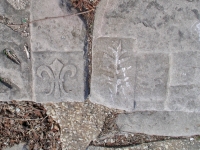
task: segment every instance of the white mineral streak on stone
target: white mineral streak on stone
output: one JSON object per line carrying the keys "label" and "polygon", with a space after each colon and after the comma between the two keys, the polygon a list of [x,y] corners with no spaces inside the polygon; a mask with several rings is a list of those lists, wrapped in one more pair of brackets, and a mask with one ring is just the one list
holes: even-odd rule
{"label": "white mineral streak on stone", "polygon": [[198,29],[199,37],[199,42],[200,40],[200,23],[196,25],[197,29]]}
{"label": "white mineral streak on stone", "polygon": [[[200,54],[199,50],[200,44],[200,29],[199,14],[200,2],[185,0],[185,4],[180,0],[162,0],[158,1],[150,0],[146,1],[132,0],[115,0],[114,2],[110,0],[101,0],[97,8],[95,16],[93,36],[92,62],[91,89],[91,101],[97,103],[113,108],[121,109],[132,112],[138,110],[144,111],[148,110],[153,111],[160,111],[164,110],[169,111],[200,111],[199,106],[200,64],[199,66]],[[123,63],[123,59],[126,55],[120,55],[124,50],[128,52],[127,62]],[[115,41],[118,44],[114,45]]]}
{"label": "white mineral streak on stone", "polygon": [[68,11],[64,1],[56,0],[32,0],[30,9],[31,11],[30,20],[35,20],[48,17],[58,17],[53,19],[47,19],[30,25],[31,35],[31,40],[33,76],[33,100],[40,102],[52,102],[75,101],[84,101],[85,99],[84,95],[86,89],[84,89],[85,81],[85,72],[84,47],[85,47],[84,43],[86,36],[86,31],[84,23],[78,16],[59,17],[58,16],[62,16],[71,15],[72,13]]}
{"label": "white mineral streak on stone", "polygon": [[93,69],[91,89],[91,101],[108,106],[113,107],[130,111],[133,109],[133,104],[134,94],[133,87],[135,80],[134,74],[135,68],[135,58],[132,52],[133,51],[134,39],[126,38],[99,38],[96,43],[95,47],[93,50]]}
{"label": "white mineral streak on stone", "polygon": [[26,5],[30,2],[27,0],[7,0],[9,4],[10,3],[16,10],[20,10],[25,9]]}

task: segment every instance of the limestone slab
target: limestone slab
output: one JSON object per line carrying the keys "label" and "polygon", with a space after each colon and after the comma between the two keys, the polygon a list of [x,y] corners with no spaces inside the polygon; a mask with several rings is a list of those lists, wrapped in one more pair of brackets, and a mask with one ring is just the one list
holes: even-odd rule
{"label": "limestone slab", "polygon": [[[0,15],[4,15],[11,22],[14,24],[22,24],[22,19],[27,18],[30,22],[30,37],[23,37],[19,32],[15,31],[2,22],[1,21],[0,28],[1,32],[0,39],[0,43],[2,46],[2,50],[6,48],[13,51],[17,56],[21,62],[21,65],[17,65],[9,59],[2,53],[0,55],[0,76],[8,79],[13,83],[14,88],[10,89],[1,83],[0,84],[0,100],[33,100],[39,102],[49,102],[72,101],[83,101],[85,96],[85,80],[84,73],[85,75],[84,52],[84,48],[86,37],[85,26],[82,20],[77,16],[69,17],[58,17],[69,15],[76,13],[75,9],[72,9],[69,1],[52,0],[52,1],[47,0],[33,1],[14,1],[2,0],[0,3]],[[27,55],[23,48],[26,43],[30,52],[31,58],[27,60]]]}
{"label": "limestone slab", "polygon": [[134,55],[134,39],[128,38],[109,38],[103,37],[105,38],[99,38],[94,46],[93,51],[93,69],[91,85],[91,101],[102,104],[107,106],[114,107],[121,109],[132,110],[134,102],[134,96],[135,74],[135,61],[136,59]]}
{"label": "limestone slab", "polygon": [[38,102],[50,102],[73,101],[83,101],[84,99],[84,67],[83,52],[34,52],[33,55],[33,81],[34,95],[33,99],[37,101]]}
{"label": "limestone slab", "polygon": [[[86,33],[85,26],[82,20],[77,16],[70,16],[66,17],[54,18],[44,20],[36,21],[31,24],[31,30],[32,36],[31,38],[32,50],[35,51],[83,51],[84,47],[84,42],[86,37]],[[70,15],[77,12],[72,11],[72,12],[68,11],[69,8],[66,6],[68,5],[63,2],[65,1],[55,0],[39,0],[35,1],[31,1],[31,21],[51,17],[55,17],[67,15]]]}
{"label": "limestone slab", "polygon": [[167,86],[169,74],[169,67],[170,67],[168,54],[156,53],[139,53],[134,49],[135,45],[135,40],[131,38],[118,38],[102,37],[98,39],[94,45],[93,50],[93,68],[91,84],[91,101],[102,104],[107,106],[130,111],[139,110],[163,110],[165,106],[164,105],[167,98]]}
{"label": "limestone slab", "polygon": [[179,51],[199,51],[200,42],[199,39],[199,15],[199,11],[200,5],[199,1],[193,1],[185,0],[184,2],[181,0],[161,0],[157,1],[151,0],[117,0],[114,2],[111,0],[101,0],[101,1],[97,9],[94,26],[94,38],[103,37],[101,36],[112,37],[129,37],[137,39],[138,49],[140,51],[172,52]]}
{"label": "limestone slab", "polygon": [[[24,51],[24,45],[25,43],[29,45],[29,38],[21,36],[22,35],[18,32],[13,31],[13,30],[4,24],[0,24],[0,43],[1,47],[0,52],[0,76],[7,79],[11,81],[13,87],[14,88],[10,89],[4,85],[5,84],[0,83],[0,100],[6,101],[7,100],[31,100],[32,96],[32,89],[31,87],[32,83],[32,79],[31,62],[27,57],[25,52]],[[29,17],[29,10],[28,8],[22,12],[18,13],[18,11],[14,9],[11,5],[4,0],[0,2],[0,11],[1,15],[5,15],[5,17],[9,18],[11,22],[17,23],[21,23],[21,19],[24,18]],[[19,59],[22,63],[19,65],[15,63],[8,58],[6,56],[3,52],[4,48],[10,50],[15,53],[15,54]]]}
{"label": "limestone slab", "polygon": [[[199,98],[198,89],[200,79],[199,60],[200,32],[199,11],[200,3],[197,1],[185,1],[184,3],[180,0],[176,1],[170,0],[162,0],[156,1],[152,0],[148,1],[144,0],[117,0],[114,2],[110,0],[101,0],[97,9],[94,23],[93,42],[93,68],[91,84],[91,96],[99,99],[91,101],[100,103],[110,107],[119,108],[131,111],[143,110],[152,110],[163,111],[161,110],[174,111],[178,110],[187,111],[199,111],[197,103]],[[117,80],[108,86],[107,81],[104,77],[100,75],[104,71],[99,71],[102,66],[110,67],[108,62],[104,59],[102,54],[109,46],[110,40],[115,38],[122,39],[134,39],[134,45],[132,49],[132,59],[128,64],[133,67],[129,74],[130,88],[124,91],[129,92],[124,96],[118,96],[123,103],[126,99],[127,95],[131,95],[129,99],[129,107],[124,107],[125,103],[123,104],[117,103],[117,98],[112,97],[111,93],[109,99],[109,86],[118,85],[118,81]],[[190,87],[194,87],[191,94],[184,93],[184,90],[192,88]],[[182,98],[181,93],[187,97],[190,97],[188,99]],[[112,98],[116,100],[115,102],[111,102]],[[175,93],[174,89],[180,91]],[[103,41],[99,39],[108,39]]]}
{"label": "limestone slab", "polygon": [[181,85],[177,86],[171,86],[169,89],[169,95],[167,103],[170,110],[177,111],[187,111],[196,112],[200,112],[200,105],[199,101],[200,95],[200,90],[199,86],[193,85]]}
{"label": "limestone slab", "polygon": [[166,99],[167,95],[168,71],[169,73],[169,58],[167,54],[160,54],[158,53],[154,54],[150,54],[147,53],[143,54],[138,54],[137,59],[136,81],[135,96],[135,108],[138,110],[163,110],[164,108],[164,103]]}
{"label": "limestone slab", "polygon": [[200,57],[199,52],[193,51],[195,52],[185,52],[173,53],[172,56],[171,74],[171,80],[170,84],[171,86],[184,85],[189,85],[194,84],[198,85],[200,80],[200,73],[199,75],[200,69],[200,63],[199,65]]}
{"label": "limestone slab", "polygon": [[174,136],[187,136],[196,135],[200,134],[200,128],[199,123],[200,125],[200,120],[199,113],[195,113],[177,112],[171,112],[159,111],[157,112],[137,112],[130,114],[120,114],[117,119],[116,122],[118,126],[121,131],[137,133],[143,133],[151,135]]}
{"label": "limestone slab", "polygon": [[[85,26],[82,20],[77,16],[68,16],[78,12],[71,8],[69,1],[51,0],[41,0],[37,1],[31,1],[31,23],[30,27],[31,31],[31,47],[33,54],[32,60],[33,80],[33,100],[40,102],[50,102],[73,101],[83,101],[85,96],[85,80],[84,76],[85,72],[84,70],[85,66],[83,56],[86,33]],[[64,16],[66,17],[59,17]]]}

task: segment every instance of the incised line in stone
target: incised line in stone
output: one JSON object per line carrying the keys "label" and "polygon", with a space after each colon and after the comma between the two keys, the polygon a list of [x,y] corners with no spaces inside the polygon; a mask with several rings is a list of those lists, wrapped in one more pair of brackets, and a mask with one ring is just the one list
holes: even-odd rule
{"label": "incised line in stone", "polygon": [[130,58],[129,56],[125,56],[125,55],[127,52],[127,51],[122,49],[122,42],[120,41],[117,47],[108,47],[112,52],[112,54],[106,53],[104,51],[104,58],[109,59],[112,65],[112,68],[108,66],[107,65],[106,69],[102,68],[103,71],[105,72],[109,72],[110,75],[104,75],[107,79],[107,83],[113,88],[109,88],[110,94],[111,92],[111,97],[118,95],[121,93],[122,93],[124,97],[126,95],[125,92],[124,86],[128,87],[130,86],[128,82],[129,78],[127,75],[127,70],[131,69],[132,67],[130,66],[126,67],[122,67],[122,64],[128,61]]}
{"label": "incised line in stone", "polygon": [[67,72],[70,71],[71,74],[70,75],[71,78],[75,76],[77,72],[77,68],[73,65],[65,65],[60,61],[57,59],[55,59],[51,65],[47,66],[40,66],[37,70],[37,75],[41,78],[43,78],[42,73],[45,72],[47,73],[50,78],[51,82],[51,88],[47,95],[51,95],[54,91],[54,96],[55,98],[59,98],[61,97],[61,93],[66,94],[67,94],[66,89],[64,89],[64,77]]}

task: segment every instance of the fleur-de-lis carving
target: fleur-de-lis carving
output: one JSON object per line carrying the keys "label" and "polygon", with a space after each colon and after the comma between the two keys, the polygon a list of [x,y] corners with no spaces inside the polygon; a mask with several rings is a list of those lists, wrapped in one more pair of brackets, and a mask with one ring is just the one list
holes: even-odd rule
{"label": "fleur-de-lis carving", "polygon": [[57,59],[55,59],[51,65],[47,66],[40,66],[37,70],[37,75],[41,78],[43,78],[42,73],[45,72],[47,73],[49,77],[51,82],[51,86],[50,90],[47,94],[47,95],[51,95],[54,91],[54,97],[56,98],[60,98],[61,96],[61,91],[63,94],[67,94],[67,92],[65,91],[63,83],[64,83],[64,78],[65,74],[69,71],[70,73],[70,77],[74,77],[76,74],[77,70],[75,66],[73,65],[65,65],[65,67],[63,63],[62,63]]}

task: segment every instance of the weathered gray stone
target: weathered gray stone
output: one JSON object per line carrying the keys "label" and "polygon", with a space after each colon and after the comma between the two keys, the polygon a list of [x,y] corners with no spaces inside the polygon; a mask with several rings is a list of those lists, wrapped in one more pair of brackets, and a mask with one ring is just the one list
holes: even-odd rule
{"label": "weathered gray stone", "polygon": [[[85,27],[83,21],[77,16],[60,17],[56,18],[50,18],[53,17],[69,15],[76,12],[75,11],[71,12],[65,3],[65,1],[43,0],[38,1],[32,1],[31,6],[31,21],[33,21],[31,24],[31,46],[33,54],[32,60],[33,64],[33,86],[34,90],[33,100],[36,100],[38,102],[49,102],[72,101],[84,101],[84,67],[85,69],[84,63],[83,54],[86,35],[85,32]],[[33,22],[34,20],[42,19],[47,17],[48,18],[43,20]]]}
{"label": "weathered gray stone", "polygon": [[[197,22],[193,24],[192,29],[192,37],[198,42],[200,42],[200,21],[197,21]],[[194,11],[198,17],[200,16],[200,15],[199,15],[197,10],[194,10]]]}
{"label": "weathered gray stone", "polygon": [[200,111],[199,98],[200,93],[199,91],[199,87],[200,81],[199,83],[200,75],[200,63],[199,65],[200,57],[199,52],[180,52],[172,54],[171,59],[171,75],[170,73],[171,79],[169,85],[170,85],[168,94],[167,106],[170,110],[179,111]]}
{"label": "weathered gray stone", "polygon": [[199,113],[195,113],[177,112],[169,112],[160,111],[156,112],[137,112],[130,114],[120,114],[117,119],[116,122],[120,130],[121,131],[137,133],[143,133],[151,135],[173,136],[187,136],[196,135],[200,134],[200,120]]}
{"label": "weathered gray stone", "polygon": [[179,52],[181,53],[176,53],[172,54],[171,77],[171,82],[170,84],[171,86],[182,85],[199,84],[200,78],[200,73],[199,75],[200,69],[200,63],[199,65],[200,57],[199,52]]}
{"label": "weathered gray stone", "polygon": [[33,75],[34,99],[38,102],[51,102],[72,101],[83,101],[84,99],[84,67],[83,52],[51,52],[47,51],[49,52],[34,52],[33,55]]}
{"label": "weathered gray stone", "polygon": [[[29,18],[30,14],[30,8],[28,4],[29,4],[29,0],[26,0],[26,2],[23,0],[18,0],[20,1],[14,0],[1,0],[0,3],[0,15],[4,15],[9,18],[12,23],[17,24],[21,24],[22,22],[22,18]],[[17,10],[12,6],[14,5],[16,4],[16,8],[17,7],[20,9],[22,8],[23,10]],[[22,5],[23,1],[25,5],[23,7]],[[8,2],[6,1],[10,1],[10,3]]]}
{"label": "weathered gray stone", "polygon": [[139,52],[140,51],[157,51],[161,52],[188,51],[199,51],[200,42],[199,41],[199,32],[198,28],[199,18],[199,9],[200,5],[199,1],[176,0],[161,0],[157,1],[151,0],[148,1],[144,0],[116,0],[115,2],[107,0],[101,0],[96,14],[94,27],[94,38],[103,37],[101,36],[112,37],[131,37],[136,39]]}
{"label": "weathered gray stone", "polygon": [[[31,41],[32,51],[83,51],[84,47],[84,42],[86,37],[85,26],[83,22],[79,17],[80,16],[67,16],[69,17],[54,18],[43,20],[38,21],[31,24],[31,31],[32,37],[31,35],[32,40]],[[41,19],[43,19],[47,17],[54,17],[68,15],[73,14],[68,11],[67,12],[67,8],[63,3],[62,5],[63,1],[62,2],[58,0],[39,0],[35,1],[32,1],[31,6],[31,21]]]}
{"label": "weathered gray stone", "polygon": [[137,69],[136,74],[135,103],[135,108],[141,110],[163,110],[164,108],[164,103],[166,99],[167,89],[168,76],[169,66],[169,60],[168,55],[164,54],[150,54],[146,53],[144,54],[139,54],[137,58]]}
{"label": "weathered gray stone", "polygon": [[[47,17],[55,17],[65,15],[69,15],[77,12],[68,6],[66,1],[51,1],[47,0],[35,1],[31,1],[31,4],[26,6],[20,6],[23,4],[29,4],[29,1],[24,2],[23,0],[18,1],[14,1],[9,0],[9,4],[6,0],[0,1],[0,9],[1,15],[5,15],[13,24],[22,24],[22,19],[30,17],[31,43],[29,37],[24,37],[19,33],[12,30],[13,26],[9,28],[6,23],[1,22],[0,27],[1,32],[0,39],[0,43],[2,46],[2,51],[6,48],[13,50],[20,60],[22,65],[18,65],[9,60],[2,52],[0,56],[0,77],[8,78],[15,86],[11,90],[0,82],[0,100],[34,100],[40,102],[48,102],[52,101],[56,102],[65,101],[83,101],[85,96],[84,67],[85,69],[83,54],[86,35],[85,32],[85,27],[83,21],[77,16],[70,17],[50,18],[45,20],[33,21]],[[27,59],[26,51],[24,53],[24,46],[26,42],[30,51],[31,49],[31,59]],[[23,9],[27,9],[19,11],[19,9]]]}
{"label": "weathered gray stone", "polygon": [[[31,100],[32,94],[32,88],[31,90],[32,81],[31,62],[27,58],[26,54],[24,51],[24,45],[26,42],[29,46],[29,38],[22,37],[20,33],[14,31],[10,28],[3,24],[0,24],[0,43],[1,47],[0,52],[0,75],[1,77],[9,79],[12,83],[14,88],[10,89],[4,85],[5,84],[0,83],[0,100],[14,100],[12,99],[21,100]],[[21,23],[21,19],[29,16],[29,14],[28,10],[24,10],[23,12],[17,13],[17,10],[16,10],[10,5],[5,1],[3,0],[4,1],[0,1],[0,10],[2,14],[0,15],[4,15],[7,17],[12,21],[15,23]],[[6,49],[6,48],[14,52],[17,56],[21,62],[21,66],[15,63],[8,58],[3,54],[3,50]]]}
{"label": "weathered gray stone", "polygon": [[[93,48],[93,69],[91,89],[91,100],[94,102],[109,106],[130,111],[137,110],[164,110],[164,103],[166,99],[168,76],[169,64],[169,60],[168,55],[164,54],[141,54],[137,55],[134,51],[134,39],[106,38],[99,38],[94,47]],[[137,66],[136,63],[136,57],[137,59]]]}
{"label": "weathered gray stone", "polygon": [[[114,2],[107,0],[101,0],[98,6],[95,17],[93,37],[93,60],[92,58],[93,67],[91,85],[91,101],[102,104],[107,106],[131,111],[142,110],[166,110],[199,111],[198,105],[192,107],[192,104],[197,104],[199,95],[196,88],[200,85],[200,67],[198,64],[199,60],[200,30],[199,14],[198,9],[200,5],[198,1],[185,1],[184,3],[180,0],[176,1],[170,0],[162,0],[156,1],[152,0],[148,1],[144,0],[117,0]],[[103,55],[110,45],[112,40],[117,38],[120,39],[133,39],[133,45],[132,50],[129,50],[132,61],[129,61],[129,66],[132,66],[132,70],[128,73],[129,77],[130,86],[128,90],[124,90],[129,94],[115,98],[109,91],[110,87],[118,85],[118,80],[110,82],[108,87],[108,82],[102,74],[106,74],[100,68],[103,66],[110,67],[108,62],[104,59]],[[192,90],[193,95],[189,94],[191,99],[180,100],[178,95],[185,90],[181,89],[182,85],[187,85],[186,89],[194,85],[196,90]],[[181,91],[177,94],[172,91],[176,86]],[[111,71],[116,71],[112,67]],[[113,97],[116,101],[111,101]],[[182,100],[185,104],[180,104]],[[128,103],[126,100],[128,96]]]}
{"label": "weathered gray stone", "polygon": [[191,85],[182,85],[178,86],[171,86],[169,89],[169,95],[167,103],[170,110],[177,111],[189,111],[194,112],[192,111],[199,112],[200,112],[200,105],[199,101],[200,93],[200,88],[199,86]]}
{"label": "weathered gray stone", "polygon": [[133,110],[134,95],[135,73],[135,63],[136,59],[134,55],[134,39],[126,38],[99,38],[96,43],[93,49],[93,71],[91,85],[91,101],[112,107],[129,110]]}

